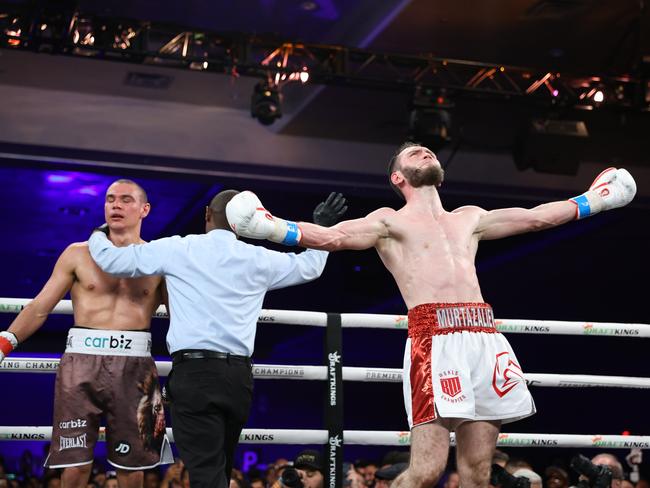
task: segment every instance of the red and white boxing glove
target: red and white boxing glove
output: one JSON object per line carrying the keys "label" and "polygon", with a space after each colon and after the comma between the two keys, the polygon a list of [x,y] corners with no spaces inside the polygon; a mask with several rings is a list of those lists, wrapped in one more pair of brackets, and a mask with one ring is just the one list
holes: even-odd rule
{"label": "red and white boxing glove", "polygon": [[576,204],[576,219],[582,219],[603,211],[621,207],[626,205],[631,202],[636,193],[636,184],[632,176],[627,170],[610,167],[599,174],[590,187],[588,191],[576,197],[569,199]]}
{"label": "red and white boxing glove", "polygon": [[14,350],[18,345],[18,341],[16,337],[13,333],[6,331],[2,331],[0,334],[0,362]]}
{"label": "red and white boxing glove", "polygon": [[226,206],[226,216],[229,224],[235,233],[241,236],[256,239],[267,239],[274,242],[289,245],[297,245],[301,238],[301,231],[296,223],[275,217],[263,207],[262,203],[252,191],[243,191],[232,198]]}

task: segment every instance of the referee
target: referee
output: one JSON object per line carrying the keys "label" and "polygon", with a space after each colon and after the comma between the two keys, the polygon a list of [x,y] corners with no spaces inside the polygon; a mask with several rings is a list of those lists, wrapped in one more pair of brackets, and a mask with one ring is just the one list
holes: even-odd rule
{"label": "referee", "polygon": [[[179,453],[189,472],[191,488],[228,488],[235,448],[248,417],[252,399],[253,381],[251,363],[257,322],[266,291],[308,282],[320,276],[324,268],[328,252],[307,250],[299,254],[278,252],[239,241],[228,225],[225,213],[226,204],[239,192],[228,189],[216,195],[205,210],[206,234],[168,237],[137,245],[115,248],[104,232],[94,232],[89,241],[90,254],[103,271],[121,277],[164,275],[169,296],[170,323],[167,335],[167,346],[172,358],[172,368],[167,381],[167,391],[171,404],[172,429]],[[314,223],[325,226],[334,225],[347,209],[344,198],[339,194],[318,205],[314,212]]]}

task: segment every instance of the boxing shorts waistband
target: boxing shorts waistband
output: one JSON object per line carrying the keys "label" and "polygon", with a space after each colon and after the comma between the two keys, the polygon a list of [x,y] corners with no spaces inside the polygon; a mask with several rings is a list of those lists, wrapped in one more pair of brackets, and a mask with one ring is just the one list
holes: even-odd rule
{"label": "boxing shorts waistband", "polygon": [[172,353],[172,361],[174,365],[188,360],[199,359],[218,359],[242,361],[250,365],[251,361],[251,357],[216,351],[192,349],[193,350],[180,350]]}
{"label": "boxing shorts waistband", "polygon": [[76,353],[100,355],[146,357],[151,355],[151,334],[146,331],[109,330],[73,327],[69,330],[65,353]]}
{"label": "boxing shorts waistband", "polygon": [[416,337],[424,335],[438,335],[465,331],[478,332],[497,333],[492,308],[488,303],[426,303],[414,307],[408,311],[408,337]]}

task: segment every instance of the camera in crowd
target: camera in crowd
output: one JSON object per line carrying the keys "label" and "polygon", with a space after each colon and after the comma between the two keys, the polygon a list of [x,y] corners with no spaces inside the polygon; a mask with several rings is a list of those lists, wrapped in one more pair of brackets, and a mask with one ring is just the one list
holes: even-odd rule
{"label": "camera in crowd", "polygon": [[595,465],[586,457],[580,454],[571,459],[571,468],[579,474],[585,476],[588,480],[581,480],[576,484],[576,488],[609,488],[611,485],[613,473],[610,467],[605,465]]}
{"label": "camera in crowd", "polygon": [[493,464],[491,469],[490,484],[502,488],[530,488],[531,484],[530,479],[523,477],[515,477],[498,464]]}
{"label": "camera in crowd", "polygon": [[287,466],[283,471],[280,479],[283,486],[289,488],[301,488],[304,486],[300,476],[297,470],[292,466]]}

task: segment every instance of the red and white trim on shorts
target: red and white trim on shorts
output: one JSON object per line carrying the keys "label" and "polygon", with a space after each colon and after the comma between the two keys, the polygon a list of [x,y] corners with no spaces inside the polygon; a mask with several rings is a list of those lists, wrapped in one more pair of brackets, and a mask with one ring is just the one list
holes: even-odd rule
{"label": "red and white trim on shorts", "polygon": [[437,417],[434,398],[434,393],[432,379],[432,362],[431,358],[432,340],[432,335],[423,335],[410,338],[410,355],[411,361],[409,373],[409,377],[411,394],[411,407],[412,427],[435,420]]}

